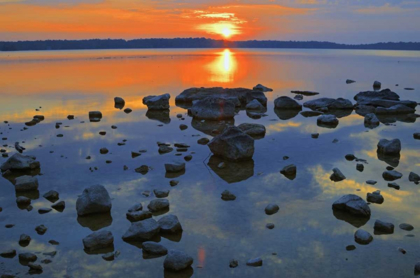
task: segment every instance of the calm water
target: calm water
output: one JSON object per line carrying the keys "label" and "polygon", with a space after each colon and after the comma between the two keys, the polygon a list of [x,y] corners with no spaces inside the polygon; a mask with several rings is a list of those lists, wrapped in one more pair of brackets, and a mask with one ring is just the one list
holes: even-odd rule
{"label": "calm water", "polygon": [[[408,181],[409,171],[420,173],[420,141],[414,140],[412,134],[420,131],[419,123],[397,122],[368,131],[364,126],[362,117],[354,113],[342,118],[337,128],[329,129],[316,126],[316,118],[305,118],[299,115],[284,121],[273,112],[273,100],[280,95],[292,96],[290,90],[311,90],[320,92],[320,97],[344,97],[352,100],[356,93],[371,89],[374,80],[382,81],[382,88],[390,88],[403,98],[420,102],[420,52],[309,50],[127,50],[0,53],[0,89],[1,99],[0,122],[9,121],[10,126],[2,122],[0,129],[7,151],[12,154],[14,141],[24,141],[25,154],[35,155],[41,163],[39,194],[30,195],[34,209],[30,212],[17,208],[13,183],[4,178],[0,178],[0,251],[13,248],[19,252],[36,252],[39,261],[48,258],[41,253],[57,250],[57,254],[39,276],[44,277],[243,277],[410,277],[414,275],[414,264],[420,260],[420,187]],[[224,171],[213,166],[208,147],[197,144],[197,139],[210,136],[187,115],[184,122],[175,116],[179,113],[186,114],[186,110],[175,106],[174,98],[186,88],[218,86],[251,88],[259,82],[275,90],[265,94],[269,100],[267,116],[258,120],[250,119],[243,110],[235,118],[235,124],[254,122],[264,124],[267,130],[266,138],[256,141],[253,161]],[[193,270],[174,275],[163,271],[163,258],[144,259],[140,247],[123,242],[121,237],[131,224],[124,216],[128,208],[140,201],[145,207],[155,196],[145,197],[141,192],[155,189],[169,189],[170,213],[177,215],[184,229],[182,236],[175,238],[160,238],[166,248],[184,250],[194,258]],[[373,223],[378,219],[396,224],[393,235],[375,235],[372,243],[366,246],[356,244],[353,237],[356,227],[335,217],[331,208],[332,203],[342,195],[352,193],[365,198],[367,193],[380,189],[386,201],[382,205],[371,204],[372,218],[362,227],[373,235]],[[77,217],[75,202],[85,187],[100,183],[107,188],[113,200],[111,217],[84,220]],[[387,164],[377,159],[376,144],[382,138],[400,138],[402,143],[401,161],[397,169],[405,176],[397,182],[402,188],[398,191],[388,187],[381,175]],[[156,141],[187,143],[194,154],[177,186],[171,187],[165,175],[164,164],[175,159],[175,152],[159,156]],[[104,261],[100,255],[89,255],[84,252],[82,239],[93,231],[102,228],[112,231],[120,256],[113,262]],[[170,122],[163,124],[146,116],[147,108],[141,103],[144,96],[163,93],[171,94]],[[38,214],[38,209],[52,204],[41,196],[51,189],[57,190],[67,206],[63,213],[55,211],[42,215]],[[21,265],[17,257],[10,259],[0,257],[0,273],[18,273],[19,278],[28,275],[28,267]],[[356,171],[356,162],[345,161],[344,156],[349,152],[368,161],[363,172]],[[297,165],[298,173],[295,180],[289,180],[278,172],[285,166],[292,163]],[[133,111],[130,115],[114,108],[114,96],[122,96]],[[37,114],[46,116],[42,123],[21,132],[23,124]],[[347,176],[345,181],[334,183],[329,178],[333,167],[337,167]],[[104,116],[100,123],[89,123],[87,111],[100,110]],[[267,203],[278,203],[280,212],[270,217],[263,212]],[[232,202],[222,201],[219,194],[227,188],[238,197]],[[264,266],[257,268],[245,266],[246,260],[261,256]],[[29,234],[33,239],[28,247],[20,247],[18,241],[21,233]],[[145,175],[137,174],[134,169],[144,164],[153,168]],[[398,223],[411,223],[416,228],[410,233],[399,229]],[[34,229],[42,223],[49,228],[45,235],[38,235]],[[131,151],[148,150],[138,158],[131,158]],[[228,262],[232,259],[239,260],[239,267],[231,269]],[[277,226],[272,231],[264,227],[269,221]],[[99,149],[105,147],[111,151],[105,155],[99,154]],[[344,247],[355,243],[356,250],[349,252]],[[61,244],[55,247],[47,242],[53,238]],[[367,185],[365,180],[378,180],[375,186]],[[358,81],[350,86],[344,82],[349,78]],[[188,124],[188,130],[180,131],[179,124]],[[321,133],[318,139],[310,138],[313,132]],[[55,122],[63,122],[62,128],[55,129]],[[408,251],[404,256],[398,250],[399,246]],[[75,114],[75,120],[67,120],[68,114]],[[404,87],[414,87],[415,91],[404,91]],[[5,224],[16,224],[12,229],[5,228]],[[126,138],[126,146],[116,145]],[[89,167],[98,167],[98,171],[90,172]],[[106,136],[98,135],[102,130],[107,132]],[[305,97],[302,102],[316,97]]]}

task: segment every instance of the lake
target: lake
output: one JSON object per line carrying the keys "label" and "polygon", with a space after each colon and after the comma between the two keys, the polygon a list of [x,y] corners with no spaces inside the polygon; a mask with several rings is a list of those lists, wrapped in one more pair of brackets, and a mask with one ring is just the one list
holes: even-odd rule
{"label": "lake", "polygon": [[[37,263],[49,258],[50,263],[41,263],[43,270],[39,277],[410,277],[414,275],[414,266],[420,259],[420,187],[407,179],[411,171],[420,174],[420,141],[413,138],[413,133],[420,132],[419,121],[391,120],[371,130],[364,126],[364,117],[353,111],[339,117],[337,128],[318,127],[316,117],[304,117],[298,113],[285,115],[274,112],[274,100],[280,96],[294,97],[291,90],[306,90],[319,92],[319,96],[304,96],[300,103],[320,97],[343,97],[355,103],[353,98],[358,92],[371,90],[375,80],[400,95],[401,99],[420,102],[420,52],[401,51],[256,49],[172,49],[167,50],[120,50],[25,52],[0,52],[1,134],[3,148],[11,157],[15,152],[15,141],[27,149],[22,154],[35,156],[41,164],[38,191],[23,194],[31,199],[32,211],[18,206],[15,199],[23,193],[16,192],[12,181],[4,177],[0,179],[0,252],[14,248],[18,253],[31,252],[38,256]],[[266,126],[265,138],[256,140],[253,160],[238,164],[226,162],[227,168],[218,167],[222,159],[212,156],[208,146],[196,143],[201,138],[213,139],[213,127],[192,119],[184,108],[176,106],[174,98],[187,88],[200,87],[253,88],[258,82],[274,90],[265,94],[268,100],[266,116],[256,119],[249,117],[244,109],[235,116],[234,123],[258,123]],[[132,206],[141,202],[145,211],[156,190],[169,190],[170,211],[152,216],[157,220],[168,214],[176,214],[183,228],[182,234],[157,238],[165,248],[182,250],[194,258],[193,268],[177,273],[164,271],[163,264],[165,257],[151,258],[143,254],[140,243],[128,243],[121,239],[130,226],[125,213]],[[332,204],[344,194],[355,194],[366,200],[366,194],[380,190],[385,202],[381,204],[370,204],[371,216],[369,220],[355,223],[332,212]],[[112,213],[87,217],[77,217],[76,201],[86,187],[103,184],[112,199]],[[388,164],[378,158],[376,151],[379,139],[401,139],[401,157],[395,169],[404,175],[397,182],[402,189],[390,188],[382,176]],[[114,249],[119,255],[112,261],[103,260],[102,255],[85,253],[82,239],[101,229],[111,231],[114,237]],[[142,103],[143,96],[171,94],[169,115],[147,114],[147,107]],[[6,273],[24,277],[30,269],[16,257],[0,259],[0,274]],[[50,190],[56,190],[66,205],[65,210],[39,214],[38,210],[53,205],[42,196]],[[186,173],[176,176],[166,175],[164,164],[190,154],[193,158],[186,163]],[[157,141],[173,144],[182,142],[190,145],[187,152],[159,154]],[[395,224],[394,234],[376,235],[372,229],[376,219]],[[373,235],[374,240],[368,245],[356,244],[354,234],[360,227]],[[279,172],[285,165],[296,164],[297,177],[291,181]],[[356,161],[345,160],[347,153],[366,160],[362,173],[356,169]],[[116,96],[124,98],[126,106],[134,110],[128,114],[113,105]],[[333,168],[339,168],[347,178],[335,183],[329,179]],[[103,116],[100,122],[89,122],[88,111],[101,111]],[[279,204],[279,212],[269,216],[263,211],[269,203]],[[24,130],[25,124],[36,115],[43,115],[45,120]],[[236,201],[223,201],[220,195],[226,189],[236,195]],[[246,266],[248,260],[257,257],[263,260],[263,267]],[[28,234],[32,239],[27,247],[19,245],[20,234]],[[404,231],[397,226],[403,222],[415,226],[413,231]],[[49,228],[45,234],[38,235],[34,228],[42,224]],[[138,173],[134,170],[142,165],[150,166],[147,174]],[[239,267],[230,268],[229,263],[233,258],[239,262]],[[319,139],[311,139],[311,133],[319,133]],[[100,154],[100,148],[108,148],[108,154]],[[378,181],[375,185],[366,184],[367,179]],[[346,251],[348,245],[357,246],[354,251]],[[169,185],[173,178],[180,182],[175,186]],[[265,228],[267,223],[274,223],[274,229]],[[132,152],[146,151],[133,158]],[[50,239],[58,241],[59,245],[49,244]],[[42,254],[57,251],[54,257]],[[356,83],[346,84],[346,79],[353,79]],[[181,123],[189,127],[184,130],[180,130]],[[66,119],[68,115],[75,115],[73,120]],[[397,248],[406,249],[403,255]]]}

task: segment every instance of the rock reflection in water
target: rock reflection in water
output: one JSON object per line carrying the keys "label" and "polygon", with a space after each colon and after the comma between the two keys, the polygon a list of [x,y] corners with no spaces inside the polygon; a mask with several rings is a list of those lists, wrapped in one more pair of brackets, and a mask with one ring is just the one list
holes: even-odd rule
{"label": "rock reflection in water", "polygon": [[339,210],[333,209],[333,215],[334,215],[336,219],[344,221],[348,223],[357,228],[359,228],[363,226],[369,221],[370,217],[358,217],[351,214],[347,212]]}
{"label": "rock reflection in water", "polygon": [[109,213],[99,213],[97,214],[93,214],[85,216],[78,216],[77,219],[78,223],[83,227],[87,227],[88,228],[92,231],[97,231],[105,227],[107,227],[111,225],[113,220],[111,214]]}
{"label": "rock reflection in water", "polygon": [[385,155],[381,153],[377,152],[377,156],[380,161],[383,161],[389,165],[393,167],[398,167],[400,159],[400,155]]}
{"label": "rock reflection in water", "polygon": [[279,118],[279,119],[283,120],[287,120],[291,119],[295,117],[299,114],[301,110],[299,109],[292,109],[288,110],[282,109],[276,109],[275,107],[274,111],[275,113]]}
{"label": "rock reflection in water", "polygon": [[192,267],[188,267],[187,269],[181,271],[175,272],[167,270],[164,270],[164,278],[189,278],[193,276],[194,272],[193,268]]}
{"label": "rock reflection in water", "polygon": [[[195,129],[208,135],[214,136],[218,133],[220,133],[228,126],[233,126],[235,122],[234,122],[233,118],[232,120],[216,121],[206,121],[202,120],[192,119],[191,124],[191,126]],[[213,131],[217,131],[216,133]]]}
{"label": "rock reflection in water", "polygon": [[168,109],[166,110],[148,110],[146,113],[146,117],[150,119],[151,120],[155,120],[165,124],[169,124],[171,122],[170,115],[170,110]]}
{"label": "rock reflection in water", "polygon": [[[254,175],[254,160],[250,160],[238,162],[224,161],[222,158],[212,155],[209,160],[208,165],[218,176],[224,180],[229,183],[234,183],[246,180]],[[219,164],[224,162],[224,167],[219,168]]]}

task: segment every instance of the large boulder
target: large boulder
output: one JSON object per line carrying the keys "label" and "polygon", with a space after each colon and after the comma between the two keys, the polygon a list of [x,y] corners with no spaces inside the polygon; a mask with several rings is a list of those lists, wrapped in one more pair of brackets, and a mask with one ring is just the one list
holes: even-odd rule
{"label": "large boulder", "polygon": [[169,94],[162,94],[164,95],[152,96],[148,96],[143,98],[143,103],[147,106],[149,110],[166,110],[170,108],[169,102],[170,96]]}
{"label": "large boulder", "polygon": [[240,130],[238,127],[227,127],[224,132],[218,136],[214,137],[208,145],[210,149],[213,154],[224,158],[228,160],[236,161],[243,160],[252,159],[254,152],[254,139]]}
{"label": "large boulder", "polygon": [[14,171],[12,170],[23,171],[28,170],[39,169],[40,165],[39,161],[36,161],[36,158],[32,156],[28,156],[20,154],[21,153],[17,153],[12,156],[4,163],[2,164],[0,168],[2,172],[9,170]]}
{"label": "large boulder", "polygon": [[91,234],[84,238],[83,241],[84,248],[88,251],[93,251],[106,248],[113,247],[114,239],[112,234],[110,231],[102,230],[103,231],[98,231]]}
{"label": "large boulder", "polygon": [[332,208],[336,210],[339,210],[344,211],[355,216],[366,217],[370,217],[371,213],[370,209],[366,202],[360,197],[356,195],[352,194],[348,194],[343,196],[339,199],[333,203]]}
{"label": "large boulder", "polygon": [[298,110],[302,109],[302,105],[298,103],[298,102],[291,98],[286,96],[282,96],[274,100],[274,102],[275,108],[280,109],[286,110],[293,109],[298,109]]}
{"label": "large boulder", "polygon": [[164,268],[165,270],[176,271],[180,271],[185,269],[191,266],[193,262],[193,258],[184,252],[183,251],[173,250],[169,250],[168,254],[165,259],[164,262]]}
{"label": "large boulder", "polygon": [[103,213],[110,212],[112,206],[111,199],[107,191],[104,186],[100,185],[95,185],[85,189],[82,194],[77,200],[76,205],[76,209],[79,216],[97,213]]}
{"label": "large boulder", "polygon": [[123,236],[123,240],[130,241],[147,241],[151,239],[160,232],[160,227],[156,221],[152,218],[149,218],[142,221],[132,223],[129,229]]}
{"label": "large boulder", "polygon": [[398,139],[389,140],[385,139],[382,139],[378,142],[377,147],[377,153],[380,154],[388,156],[398,156],[400,155],[401,147],[401,141]]}
{"label": "large boulder", "polygon": [[235,105],[232,101],[228,100],[218,97],[207,97],[207,98],[200,100],[194,102],[192,108],[191,106],[190,112],[192,117],[198,119],[211,120],[215,120],[232,119],[235,115]]}

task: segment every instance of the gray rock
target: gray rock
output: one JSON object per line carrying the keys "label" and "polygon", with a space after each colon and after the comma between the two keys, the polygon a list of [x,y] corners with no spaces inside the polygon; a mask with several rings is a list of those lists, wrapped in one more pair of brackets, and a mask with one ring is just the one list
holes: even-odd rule
{"label": "gray rock", "polygon": [[400,98],[399,95],[392,91],[388,89],[384,89],[386,90],[376,91],[367,91],[358,93],[354,98],[357,102],[360,102],[366,100],[378,99],[391,100],[399,101]]}
{"label": "gray rock", "polygon": [[43,225],[40,225],[35,228],[35,229],[38,234],[42,235],[46,233],[47,229],[47,227]]}
{"label": "gray rock", "polygon": [[268,204],[265,209],[265,213],[268,215],[272,215],[278,212],[279,210],[279,206],[276,204]]}
{"label": "gray rock", "polygon": [[142,244],[142,248],[143,252],[156,256],[162,256],[167,254],[168,252],[167,247],[166,249],[163,245],[153,242],[149,241],[147,242],[143,242]]}
{"label": "gray rock", "polygon": [[149,211],[134,211],[130,212],[127,212],[126,214],[126,218],[131,222],[136,222],[144,220],[152,217],[152,213]]}
{"label": "gray rock", "polygon": [[247,261],[246,264],[247,266],[251,266],[255,267],[262,266],[263,264],[263,262],[261,258],[259,256],[258,258],[254,258]]}
{"label": "gray rock", "polygon": [[38,210],[39,214],[45,214],[50,212],[53,210],[50,208],[41,208],[39,209]]}
{"label": "gray rock", "polygon": [[155,188],[154,193],[157,198],[163,198],[168,197],[170,191],[168,190],[156,190]]}
{"label": "gray rock", "polygon": [[410,231],[411,231],[415,228],[410,224],[406,223],[403,223],[399,225],[399,228],[403,230]]}
{"label": "gray rock", "polygon": [[414,133],[413,136],[414,139],[419,140],[420,140],[420,133]]}
{"label": "gray rock", "polygon": [[370,185],[375,185],[377,182],[378,181],[372,180],[367,180],[366,183]]}
{"label": "gray rock", "polygon": [[156,212],[169,209],[169,201],[166,199],[156,199],[154,200],[153,200],[149,203],[148,208],[151,212]]}
{"label": "gray rock", "polygon": [[76,205],[76,209],[79,216],[81,216],[96,213],[103,213],[110,212],[112,206],[111,199],[107,191],[104,186],[100,185],[95,185],[85,189],[82,194],[77,200]]}
{"label": "gray rock", "polygon": [[312,96],[320,94],[318,93],[320,92],[306,91],[295,90],[291,91],[291,93],[296,94],[307,96]]}
{"label": "gray rock", "polygon": [[165,164],[165,166],[166,172],[171,173],[181,172],[181,171],[185,170],[185,163],[181,162],[172,162],[174,163],[169,163]]}
{"label": "gray rock", "polygon": [[321,115],[321,116],[317,118],[317,125],[323,127],[335,127],[338,125],[339,121],[335,115]]}
{"label": "gray rock", "polygon": [[266,226],[266,228],[270,229],[274,229],[275,227],[276,226],[272,223],[267,223]]}
{"label": "gray rock", "polygon": [[372,235],[368,232],[364,230],[360,229],[355,232],[354,237],[356,242],[362,245],[366,245],[370,243],[373,239]]}
{"label": "gray rock", "polygon": [[221,98],[213,97],[210,97],[200,100],[194,102],[190,110],[192,117],[196,119],[212,120],[216,120],[231,119],[235,116],[235,106],[234,102]]}
{"label": "gray rock", "polygon": [[229,191],[228,190],[224,190],[221,195],[221,199],[227,201],[232,201],[236,199],[236,196]]}
{"label": "gray rock", "polygon": [[247,123],[243,123],[238,126],[238,128],[248,135],[254,138],[260,138],[265,136],[266,130],[265,126],[261,124]]}
{"label": "gray rock", "polygon": [[26,176],[21,176],[16,178],[15,181],[15,190],[18,191],[28,191],[37,190],[38,188],[38,179],[35,177],[24,175]]}
{"label": "gray rock", "polygon": [[19,153],[17,153],[12,156],[4,163],[2,164],[0,168],[2,172],[9,170],[13,171],[14,170],[29,170],[38,169],[40,168],[40,164],[36,159],[35,157],[31,156],[26,156]]}
{"label": "gray rock", "polygon": [[361,172],[364,170],[364,165],[360,163],[359,162],[356,166],[356,169]]}
{"label": "gray rock", "polygon": [[58,192],[54,190],[51,190],[49,191],[43,195],[43,197],[52,202],[54,202],[59,199],[59,194]]}
{"label": "gray rock", "polygon": [[137,203],[139,204],[136,204],[129,208],[128,211],[129,212],[141,211],[143,208],[142,204],[141,203]]}
{"label": "gray rock", "polygon": [[235,127],[227,127],[223,133],[213,138],[208,145],[211,151],[214,155],[219,156],[228,160],[236,161],[245,160],[251,159],[254,153],[254,139],[240,130],[239,128]]}
{"label": "gray rock", "polygon": [[392,223],[384,222],[380,220],[376,220],[374,224],[374,230],[376,235],[376,233],[383,234],[390,234],[394,233],[394,226]]}
{"label": "gray rock", "polygon": [[113,247],[114,239],[113,235],[110,231],[102,230],[103,231],[98,231],[93,233],[89,235],[83,239],[83,243],[85,250],[90,251],[92,251]]}
{"label": "gray rock", "polygon": [[146,97],[143,99],[143,103],[147,106],[149,110],[166,110],[170,108],[169,102],[170,96],[169,94],[162,94],[164,95],[154,96],[150,96]]}
{"label": "gray rock", "polygon": [[382,204],[384,201],[384,199],[382,195],[381,195],[379,190],[378,190],[371,193],[367,193],[367,201],[373,203]]}
{"label": "gray rock", "polygon": [[267,87],[260,84],[259,84],[255,86],[254,85],[253,90],[265,92],[270,92],[274,90],[272,89]]}
{"label": "gray rock", "polygon": [[265,107],[256,99],[253,100],[247,104],[245,108],[247,109],[245,110],[256,111],[264,111],[262,112],[266,111],[266,107]]}
{"label": "gray rock", "polygon": [[302,109],[302,105],[300,104],[296,101],[291,98],[286,96],[284,96],[277,98],[274,102],[275,108],[285,110],[292,110],[298,109],[298,110]]}
{"label": "gray rock", "polygon": [[339,199],[333,203],[332,208],[335,209],[347,212],[353,215],[357,216],[366,217],[370,217],[371,213],[370,209],[366,202],[363,199],[356,195],[352,194],[348,194],[343,196]]}
{"label": "gray rock", "polygon": [[125,104],[125,100],[123,98],[119,97],[115,97],[114,99],[114,103],[120,105],[124,106]]}
{"label": "gray rock", "polygon": [[89,114],[89,120],[92,122],[98,122],[100,121],[102,117],[102,113],[99,111],[90,111]]}
{"label": "gray rock", "polygon": [[208,97],[212,97],[217,96],[224,99],[228,100],[232,102],[237,106],[245,105],[253,99],[258,99],[264,106],[266,103],[266,98],[263,92],[259,91],[242,88],[222,88],[220,87],[206,88],[200,87],[202,88],[192,88],[185,90],[179,95],[176,98],[176,104],[190,104],[196,100],[201,100]]}
{"label": "gray rock", "polygon": [[346,82],[346,84],[351,84],[356,82],[356,81],[349,79],[347,79]]}
{"label": "gray rock", "polygon": [[193,264],[193,258],[185,253],[186,252],[175,250],[169,250],[168,254],[165,259],[164,262],[164,268],[165,270],[176,271],[180,271],[185,269],[189,267]]}
{"label": "gray rock", "polygon": [[394,170],[389,170],[391,171],[386,171],[382,173],[383,178],[387,181],[393,181],[397,179],[400,179],[403,175],[400,173]]}
{"label": "gray rock", "polygon": [[115,253],[111,252],[107,253],[103,255],[102,254],[102,258],[106,261],[113,261],[115,258]]}
{"label": "gray rock", "polygon": [[0,253],[0,255],[1,257],[12,258],[16,256],[16,250],[14,249],[10,249],[5,251],[4,251]]}
{"label": "gray rock", "polygon": [[292,164],[286,166],[279,172],[282,174],[286,176],[287,177],[293,177],[293,180],[296,175],[297,171],[296,165]]}
{"label": "gray rock", "polygon": [[335,168],[332,170],[333,172],[330,177],[331,180],[335,182],[338,182],[343,180],[346,179],[346,178],[342,172],[337,168]]}
{"label": "gray rock", "polygon": [[169,153],[173,151],[173,148],[165,145],[161,145],[160,147],[159,145],[159,150],[157,151],[161,154],[164,154]]}
{"label": "gray rock", "polygon": [[167,215],[158,220],[158,225],[160,226],[161,232],[168,233],[177,233],[183,231],[183,229],[176,215]]}
{"label": "gray rock", "polygon": [[381,89],[381,82],[378,81],[374,81],[373,86],[374,89],[379,89],[377,90]]}
{"label": "gray rock", "polygon": [[417,174],[413,172],[410,172],[409,176],[409,180],[410,182],[414,182],[416,183],[420,182],[420,176]]}
{"label": "gray rock", "polygon": [[329,109],[330,110],[342,110],[353,109],[353,105],[350,100],[345,99],[341,98],[336,99],[330,98],[318,98],[320,99],[311,100],[304,103],[303,106],[309,108],[313,110],[319,110],[325,108]]}
{"label": "gray rock", "polygon": [[366,115],[364,119],[364,123],[365,127],[369,127],[370,128],[379,126],[380,122],[376,115],[374,113],[370,113]]}
{"label": "gray rock", "polygon": [[154,219],[150,218],[142,221],[132,223],[129,229],[123,236],[123,240],[129,241],[134,240],[143,241],[147,241],[151,239],[156,235],[158,234],[160,230],[160,226],[158,224]]}

